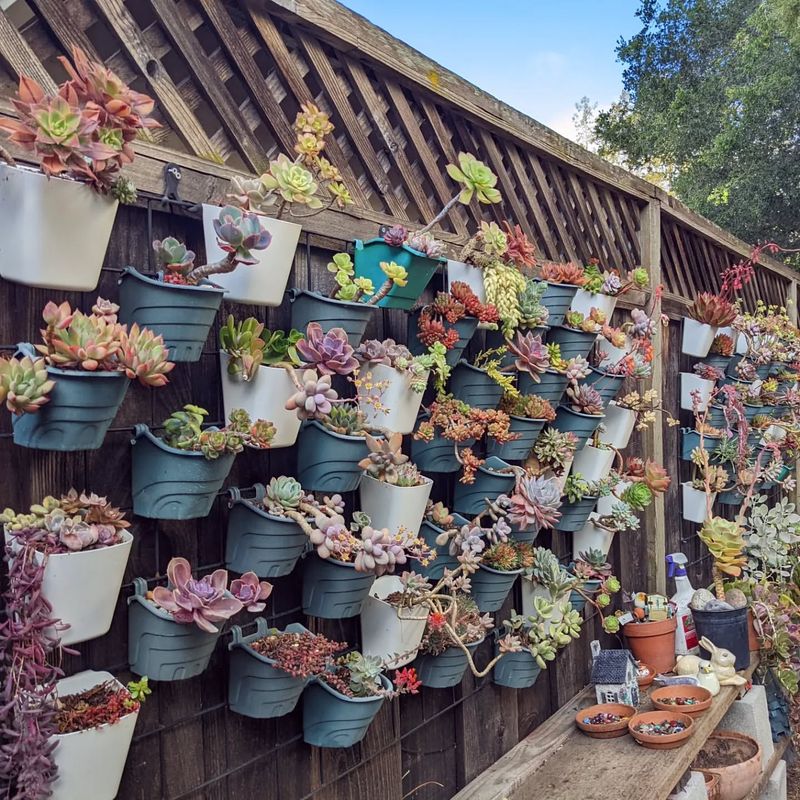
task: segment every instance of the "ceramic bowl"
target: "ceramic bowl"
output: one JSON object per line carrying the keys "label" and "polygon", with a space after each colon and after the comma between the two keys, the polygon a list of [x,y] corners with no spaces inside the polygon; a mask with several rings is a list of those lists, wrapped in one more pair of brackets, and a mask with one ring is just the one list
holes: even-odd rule
{"label": "ceramic bowl", "polygon": [[[693,719],[687,715],[670,711],[653,711],[638,714],[628,721],[628,728],[631,734],[638,743],[649,749],[673,749],[681,746],[693,733]],[[685,724],[686,728],[679,733],[666,735],[650,734],[642,733],[634,729],[641,723],[658,723],[672,720],[678,721]]]}
{"label": "ceramic bowl", "polygon": [[[676,686],[666,686],[655,690],[650,693],[650,698],[656,710],[677,712],[695,717],[705,712],[711,706],[712,698],[709,690],[699,686],[678,685]],[[669,698],[688,698],[695,698],[699,703],[688,705],[679,705],[666,702]]]}
{"label": "ceramic bowl", "polygon": [[638,669],[641,671],[647,670],[647,674],[637,674],[637,683],[640,688],[644,688],[649,686],[653,683],[656,673],[656,671],[649,665],[642,663],[638,663]]}
{"label": "ceramic bowl", "polygon": [[[590,706],[577,712],[575,719],[576,724],[579,729],[590,737],[602,739],[623,737],[628,731],[628,722],[636,713],[636,709],[632,706],[613,703],[607,703]],[[619,722],[600,725],[594,725],[583,722],[585,718],[594,716],[599,713],[610,713],[619,715],[623,718]]]}

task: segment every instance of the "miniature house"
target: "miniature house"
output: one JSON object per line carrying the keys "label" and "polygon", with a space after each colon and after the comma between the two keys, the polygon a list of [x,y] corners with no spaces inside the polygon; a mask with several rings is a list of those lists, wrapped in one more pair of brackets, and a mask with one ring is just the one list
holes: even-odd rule
{"label": "miniature house", "polygon": [[637,706],[639,702],[639,689],[637,679],[637,666],[629,650],[601,650],[594,659],[592,668],[591,681],[595,686],[597,703],[620,703]]}

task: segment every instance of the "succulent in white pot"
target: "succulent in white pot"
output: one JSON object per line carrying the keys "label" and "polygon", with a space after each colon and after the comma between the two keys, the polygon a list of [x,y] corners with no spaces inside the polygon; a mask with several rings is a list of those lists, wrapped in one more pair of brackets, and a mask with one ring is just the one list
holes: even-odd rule
{"label": "succulent in white pot", "polygon": [[681,372],[681,409],[688,410],[706,411],[717,381],[724,378],[723,373],[717,368],[707,364],[700,363],[695,365],[693,373]]}

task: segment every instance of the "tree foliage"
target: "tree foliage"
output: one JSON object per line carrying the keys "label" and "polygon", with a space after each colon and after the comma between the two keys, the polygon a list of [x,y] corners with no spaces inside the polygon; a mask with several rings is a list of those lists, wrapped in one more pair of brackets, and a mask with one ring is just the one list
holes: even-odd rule
{"label": "tree foliage", "polygon": [[618,45],[618,56],[624,64],[624,92],[619,101],[597,115],[594,130],[601,154],[642,174],[658,174],[686,204],[748,241],[774,240],[785,246],[800,246],[800,0],[642,0],[637,14],[644,25],[639,33]]}

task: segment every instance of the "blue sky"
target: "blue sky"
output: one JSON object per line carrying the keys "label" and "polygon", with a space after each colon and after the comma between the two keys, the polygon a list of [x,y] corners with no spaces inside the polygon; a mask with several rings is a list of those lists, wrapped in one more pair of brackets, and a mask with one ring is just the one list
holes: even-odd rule
{"label": "blue sky", "polygon": [[585,95],[605,106],[614,101],[621,92],[621,65],[616,62],[615,46],[620,36],[628,37],[641,28],[635,14],[639,0],[460,0],[406,0],[401,4],[380,0],[342,0],[344,4],[439,63],[493,95],[567,136],[573,134],[572,117],[575,103]]}

